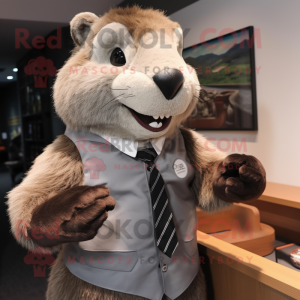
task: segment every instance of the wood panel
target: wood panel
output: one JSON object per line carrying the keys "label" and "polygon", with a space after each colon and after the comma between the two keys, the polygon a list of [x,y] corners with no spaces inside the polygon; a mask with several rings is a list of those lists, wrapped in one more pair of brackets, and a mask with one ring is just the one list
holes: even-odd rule
{"label": "wood panel", "polygon": [[259,200],[251,202],[251,205],[255,206],[260,212],[260,217],[262,222],[268,224],[274,228],[276,235],[283,237],[296,243],[300,245],[300,209],[268,202]]}
{"label": "wood panel", "polygon": [[197,236],[198,243],[206,248],[206,253],[212,261],[211,265],[212,279],[215,286],[215,300],[228,299],[232,300],[273,299],[279,300],[288,299],[300,299],[300,273],[269,260],[206,234],[198,231]]}
{"label": "wood panel", "polygon": [[252,231],[256,232],[260,232],[260,217],[259,210],[255,207],[240,203],[234,203],[230,208],[213,213],[207,213],[197,208],[198,222],[198,230],[207,233],[212,233],[230,230],[238,224],[242,229],[246,225],[251,227]]}
{"label": "wood panel", "polygon": [[289,300],[294,298],[290,297],[248,276],[232,268],[225,264],[219,264],[216,259],[212,261],[211,268],[211,273],[213,277],[214,300],[269,300]]}
{"label": "wood panel", "polygon": [[[198,231],[197,235],[198,239],[198,243],[206,248],[206,253],[209,257],[215,300],[261,300],[270,299],[275,300],[296,299],[300,299],[300,273],[281,265],[235,246],[221,239],[217,239],[213,236]],[[300,244],[300,187],[296,187],[272,183],[267,183],[267,187],[264,193],[259,200],[246,203],[252,205],[258,209],[260,214],[260,221],[270,225],[275,229],[277,235],[281,236]],[[245,220],[245,213],[240,211],[239,216],[241,220]],[[229,230],[230,226],[223,226],[222,230]],[[209,216],[215,220],[217,220],[217,216]],[[239,245],[240,247],[247,248],[247,245]],[[209,232],[209,227],[204,230]]]}
{"label": "wood panel", "polygon": [[249,251],[262,256],[268,255],[274,251],[275,230],[267,224],[260,223],[260,215],[259,210],[255,207],[240,203],[238,204],[233,204],[230,209],[224,210],[213,214],[211,213],[206,213],[198,209],[197,213],[198,215],[198,225],[197,229],[202,232],[211,233],[214,237],[235,245]]}
{"label": "wood panel", "polygon": [[267,182],[266,188],[263,194],[259,199],[260,200],[272,203],[291,207],[295,208],[300,209],[300,187],[280,184],[277,183]]}

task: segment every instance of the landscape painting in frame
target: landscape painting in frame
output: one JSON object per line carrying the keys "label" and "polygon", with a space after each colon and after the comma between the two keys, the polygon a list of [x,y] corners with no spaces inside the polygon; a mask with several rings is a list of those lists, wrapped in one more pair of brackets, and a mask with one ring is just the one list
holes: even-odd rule
{"label": "landscape painting in frame", "polygon": [[195,110],[185,123],[189,128],[208,130],[257,130],[256,86],[255,81],[254,42],[253,31],[253,27],[248,27],[190,47],[183,50],[183,57],[187,64],[191,65],[195,70],[200,81],[198,102]]}

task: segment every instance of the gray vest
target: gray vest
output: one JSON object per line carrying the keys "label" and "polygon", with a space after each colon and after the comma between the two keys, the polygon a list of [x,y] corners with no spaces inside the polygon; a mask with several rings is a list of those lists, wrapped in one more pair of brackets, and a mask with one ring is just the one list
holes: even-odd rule
{"label": "gray vest", "polygon": [[[165,293],[169,298],[174,299],[184,292],[196,276],[199,266],[196,236],[196,226],[197,220],[195,196],[190,186],[194,178],[194,172],[187,157],[183,138],[179,130],[171,138],[167,138],[160,154],[156,160],[156,165],[165,182],[167,193],[175,224],[179,244],[171,259],[163,254],[156,246],[150,193],[148,184],[149,174],[144,163],[123,153],[97,134],[77,132],[67,128],[66,134],[76,145],[84,165],[85,185],[104,185],[108,187],[116,202],[115,210],[108,212],[108,218],[100,229],[94,239],[84,242],[67,244],[64,250],[64,261],[71,273],[85,281],[100,287],[125,293],[132,294],[155,300],[160,300]],[[124,143],[124,147],[132,147],[132,145]]]}

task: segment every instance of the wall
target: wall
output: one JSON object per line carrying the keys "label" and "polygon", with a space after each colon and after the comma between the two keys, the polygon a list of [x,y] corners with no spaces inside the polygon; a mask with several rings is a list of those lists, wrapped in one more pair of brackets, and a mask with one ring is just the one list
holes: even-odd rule
{"label": "wall", "polygon": [[47,1],[33,0],[4,0],[1,2],[0,19],[19,20],[37,21],[44,22],[58,22],[69,23],[72,18],[77,14],[81,12],[92,12],[96,14],[102,14],[111,7],[119,4],[121,0],[100,1],[98,0],[87,0],[83,1],[79,0],[66,0],[62,1],[58,0]]}
{"label": "wall", "polygon": [[[17,87],[17,82],[11,82],[13,83],[9,83],[0,89],[0,133],[1,135],[3,131],[7,133],[7,138],[8,138],[5,143],[7,147],[10,140],[10,136],[13,131],[18,132],[18,127],[21,127],[20,122],[21,122],[20,118],[19,107]],[[11,126],[9,126],[9,119],[13,117],[19,117],[19,123],[15,125]]]}
{"label": "wall", "polygon": [[[171,15],[171,19],[180,23],[183,29],[192,28],[184,40],[184,48],[200,42],[200,33],[207,28],[217,28],[217,34],[207,34],[207,40],[217,37],[219,32],[226,27],[235,30],[252,25],[260,29],[262,45],[261,49],[255,48],[256,64],[257,68],[261,67],[258,74],[256,72],[258,115],[258,132],[205,131],[201,132],[208,138],[215,138],[218,142],[221,138],[225,138],[232,142],[235,137],[239,141],[246,139],[246,148],[238,152],[254,155],[262,161],[267,171],[267,180],[271,182],[300,186],[300,136],[299,132],[300,126],[300,94],[299,90],[300,82],[300,41],[299,36],[300,20],[299,16],[300,2],[296,0],[281,1],[261,0],[201,0]],[[219,146],[225,148],[231,144],[219,142]]]}

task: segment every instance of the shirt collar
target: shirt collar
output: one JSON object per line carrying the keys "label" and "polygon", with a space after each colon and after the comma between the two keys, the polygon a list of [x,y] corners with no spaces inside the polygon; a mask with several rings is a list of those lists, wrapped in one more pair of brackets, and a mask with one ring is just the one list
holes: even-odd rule
{"label": "shirt collar", "polygon": [[[120,151],[127,155],[135,158],[139,147],[142,144],[137,141],[133,141],[129,139],[114,137],[105,135],[101,135],[101,137],[118,149]],[[157,154],[160,155],[161,152],[164,145],[165,139],[165,137],[161,137],[159,138],[151,139],[150,142]]]}

